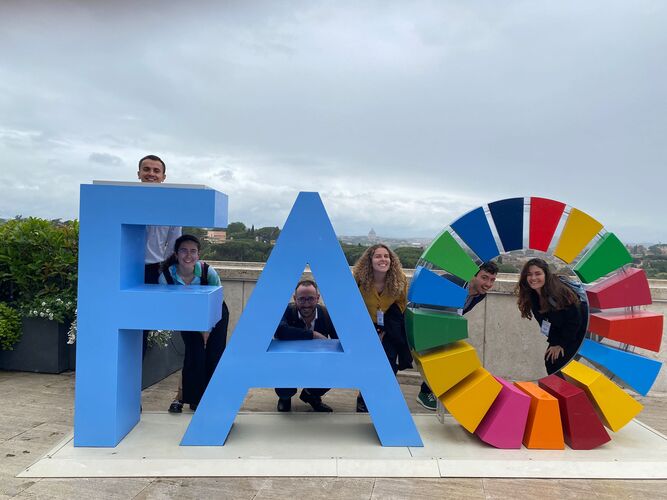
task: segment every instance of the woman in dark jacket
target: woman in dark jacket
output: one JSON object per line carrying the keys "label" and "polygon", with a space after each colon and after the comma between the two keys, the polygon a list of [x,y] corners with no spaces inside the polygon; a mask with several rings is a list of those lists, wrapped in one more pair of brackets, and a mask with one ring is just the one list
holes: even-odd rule
{"label": "woman in dark jacket", "polygon": [[[167,410],[171,413],[182,413],[183,403],[189,403],[191,410],[196,409],[214,372],[226,346],[229,311],[223,299],[221,318],[210,332],[181,332],[185,348],[182,376],[182,383],[175,399]],[[158,280],[160,284],[187,286],[200,285],[221,286],[220,278],[214,268],[199,259],[200,243],[195,236],[186,234],[176,239],[173,255],[162,264],[162,270]]]}
{"label": "woman in dark jacket", "polygon": [[535,317],[539,324],[541,332],[547,337],[548,346],[545,353],[545,366],[548,374],[554,373],[564,367],[577,351],[585,333],[588,319],[582,315],[582,304],[574,291],[549,270],[548,264],[542,259],[536,258],[530,260],[523,266],[515,292],[518,296],[517,304],[523,318],[531,319]]}

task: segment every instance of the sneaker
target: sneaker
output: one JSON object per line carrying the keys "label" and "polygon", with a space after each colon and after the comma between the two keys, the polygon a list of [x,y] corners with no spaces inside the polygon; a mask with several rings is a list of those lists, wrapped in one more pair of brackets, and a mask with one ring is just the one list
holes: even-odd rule
{"label": "sneaker", "polygon": [[421,406],[428,410],[433,411],[437,410],[437,400],[433,393],[420,392],[417,397],[416,400]]}
{"label": "sneaker", "polygon": [[182,413],[183,405],[183,403],[179,400],[174,400],[170,405],[169,409],[168,407],[168,412],[171,413]]}

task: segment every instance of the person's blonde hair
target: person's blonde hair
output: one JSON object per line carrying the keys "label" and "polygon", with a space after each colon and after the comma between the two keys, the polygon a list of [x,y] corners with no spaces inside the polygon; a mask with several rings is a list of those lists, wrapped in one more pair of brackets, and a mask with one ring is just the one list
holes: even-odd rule
{"label": "person's blonde hair", "polygon": [[376,244],[366,249],[353,267],[353,276],[359,287],[364,292],[370,291],[374,285],[373,278],[372,258],[375,251],[379,248],[384,248],[389,252],[390,258],[390,265],[385,278],[385,285],[383,293],[398,297],[405,289],[407,285],[407,279],[404,273],[398,256],[387,246],[383,244]]}

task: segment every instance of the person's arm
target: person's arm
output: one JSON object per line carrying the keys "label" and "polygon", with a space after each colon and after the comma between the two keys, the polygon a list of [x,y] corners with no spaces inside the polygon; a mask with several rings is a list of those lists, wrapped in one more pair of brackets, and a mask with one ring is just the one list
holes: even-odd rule
{"label": "person's arm", "polygon": [[313,340],[313,331],[304,328],[292,326],[289,323],[289,318],[292,313],[289,306],[288,306],[278,326],[274,335],[275,338],[281,340]]}
{"label": "person's arm", "polygon": [[328,312],[324,306],[318,308],[318,320],[316,323],[318,333],[321,333],[325,338],[334,339],[338,339],[338,336],[332,321]]}

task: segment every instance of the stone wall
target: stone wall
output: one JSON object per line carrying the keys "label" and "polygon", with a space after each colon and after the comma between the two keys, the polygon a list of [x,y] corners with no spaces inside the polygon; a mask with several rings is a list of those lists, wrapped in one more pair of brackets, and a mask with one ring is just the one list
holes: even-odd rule
{"label": "stone wall", "polygon": [[[467,315],[469,327],[470,342],[476,349],[486,368],[496,375],[516,380],[536,379],[544,375],[543,357],[546,344],[535,321],[521,319],[516,306],[516,299],[512,294],[518,275],[514,274],[500,274],[494,289],[485,300]],[[233,330],[263,268],[262,263],[212,262],[223,282],[225,299],[230,310],[230,335]],[[653,303],[647,310],[667,315],[667,280],[650,280]],[[663,333],[662,349],[659,354],[637,348],[637,352],[663,362],[667,362],[667,334]],[[667,371],[663,368],[656,383],[652,391],[667,392]],[[406,270],[408,277],[412,277],[412,270]],[[321,297],[326,303],[326,294]]]}

